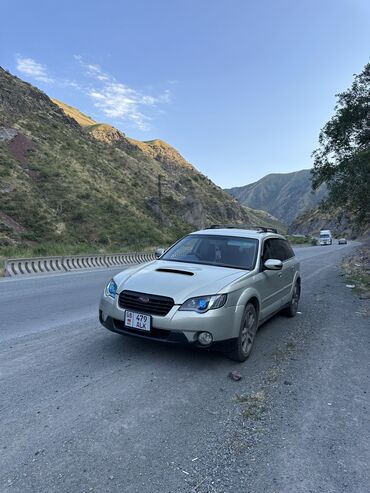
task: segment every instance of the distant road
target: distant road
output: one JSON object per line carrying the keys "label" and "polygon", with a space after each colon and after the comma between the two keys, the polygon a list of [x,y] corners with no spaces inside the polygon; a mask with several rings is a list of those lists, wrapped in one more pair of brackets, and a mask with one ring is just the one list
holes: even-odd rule
{"label": "distant road", "polygon": [[[300,314],[293,320],[278,315],[260,329],[251,359],[240,365],[220,355],[118,336],[101,327],[97,319],[98,300],[105,283],[120,269],[83,272],[25,278],[1,279],[0,284],[0,491],[27,493],[73,492],[166,493],[191,492],[203,493],[274,492],[368,492],[370,481],[370,332],[362,301],[356,298],[340,277],[339,262],[355,245],[297,248],[296,255],[301,260],[303,287]],[[234,383],[226,377],[232,369],[240,369],[244,379]],[[247,397],[242,404],[235,399],[237,394],[251,397],[257,404],[251,414]]]}

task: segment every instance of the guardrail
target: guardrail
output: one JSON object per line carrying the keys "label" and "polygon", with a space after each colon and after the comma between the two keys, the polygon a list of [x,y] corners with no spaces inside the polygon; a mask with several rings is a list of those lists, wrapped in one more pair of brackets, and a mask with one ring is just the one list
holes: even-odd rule
{"label": "guardrail", "polygon": [[102,268],[121,266],[129,264],[143,263],[155,260],[155,254],[147,252],[141,252],[137,253],[110,254],[104,255],[82,255],[60,256],[29,258],[8,259],[5,263],[5,276],[15,276],[64,272]]}

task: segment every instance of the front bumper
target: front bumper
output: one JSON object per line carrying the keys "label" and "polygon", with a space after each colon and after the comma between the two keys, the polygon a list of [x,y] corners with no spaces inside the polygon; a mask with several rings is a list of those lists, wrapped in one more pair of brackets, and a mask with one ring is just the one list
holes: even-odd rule
{"label": "front bumper", "polygon": [[238,337],[241,321],[244,311],[244,306],[225,306],[219,309],[211,310],[203,314],[187,311],[178,311],[179,306],[175,305],[166,316],[158,316],[152,315],[152,329],[150,334],[134,329],[129,328],[124,325],[124,319],[125,309],[119,307],[117,298],[114,300],[103,295],[100,302],[99,311],[99,319],[103,326],[112,331],[118,333],[153,340],[178,343],[199,345],[198,340],[198,336],[200,332],[208,332],[212,334],[213,340],[212,346],[227,345]]}
{"label": "front bumper", "polygon": [[[101,310],[99,310],[99,320],[104,327],[111,331],[119,334],[133,337],[161,342],[187,345],[191,344],[183,333],[158,329],[153,329],[150,334],[144,333],[125,327],[123,322],[119,321],[108,316],[104,321],[103,319]],[[191,343],[198,348],[219,350],[225,352],[232,351],[234,347],[236,339],[235,338],[232,338],[220,341],[215,341],[209,346],[201,346],[196,340]]]}

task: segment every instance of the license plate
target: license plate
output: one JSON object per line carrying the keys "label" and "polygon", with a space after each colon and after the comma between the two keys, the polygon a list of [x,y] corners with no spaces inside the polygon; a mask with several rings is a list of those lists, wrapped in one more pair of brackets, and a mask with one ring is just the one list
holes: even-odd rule
{"label": "license plate", "polygon": [[151,318],[149,315],[141,314],[134,312],[129,311],[125,311],[125,325],[128,327],[148,332],[150,332],[151,328]]}

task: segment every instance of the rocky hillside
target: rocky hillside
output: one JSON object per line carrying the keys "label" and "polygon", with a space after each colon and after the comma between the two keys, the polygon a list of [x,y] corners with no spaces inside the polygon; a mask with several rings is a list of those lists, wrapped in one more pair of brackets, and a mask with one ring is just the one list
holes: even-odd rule
{"label": "rocky hillside", "polygon": [[139,142],[129,138],[109,125],[99,124],[77,110],[58,101],[54,101],[34,87],[0,68],[0,248],[11,254],[14,248],[33,248],[34,253],[50,253],[54,247],[71,246],[73,250],[88,249],[135,249],[169,243],[185,232],[211,223],[234,222],[251,222],[248,212],[238,202],[185,161],[175,149],[161,141]]}
{"label": "rocky hillside", "polygon": [[255,209],[261,209],[270,213],[285,223],[290,224],[300,214],[304,211],[315,207],[322,199],[326,193],[325,187],[321,187],[315,194],[311,189],[310,170],[302,170],[296,172],[281,174],[275,173],[267,175],[258,181],[244,186],[231,188],[226,190],[242,204]]}
{"label": "rocky hillside", "polygon": [[243,206],[247,213],[250,219],[250,222],[252,225],[269,227],[276,228],[280,234],[286,234],[288,229],[287,225],[280,221],[275,217],[267,212],[262,210],[253,209],[245,206]]}
{"label": "rocky hillside", "polygon": [[88,133],[98,140],[110,144],[114,144],[128,150],[133,151],[135,150],[140,151],[152,158],[163,163],[167,163],[178,164],[186,167],[193,168],[193,166],[184,159],[177,150],[162,140],[158,139],[149,141],[139,141],[128,137],[122,132],[108,124],[95,122],[91,117],[84,114],[77,109],[56,99],[51,100],[56,104],[69,116],[76,120],[84,129]]}
{"label": "rocky hillside", "polygon": [[77,109],[73,107],[54,98],[50,98],[52,102],[60,107],[67,115],[72,117],[80,125],[84,127],[86,126],[95,125],[97,122],[92,119],[91,117],[86,115]]}
{"label": "rocky hillside", "polygon": [[355,218],[349,214],[338,209],[334,211],[326,212],[317,207],[308,210],[299,215],[289,226],[288,232],[292,234],[307,234],[315,236],[319,236],[319,231],[322,229],[330,229],[335,237],[339,237],[343,236],[347,238],[369,237],[370,229],[365,227],[361,229],[356,224]]}

